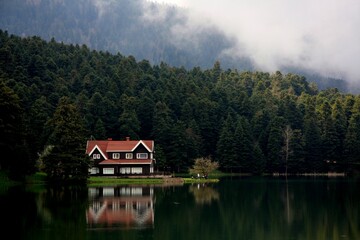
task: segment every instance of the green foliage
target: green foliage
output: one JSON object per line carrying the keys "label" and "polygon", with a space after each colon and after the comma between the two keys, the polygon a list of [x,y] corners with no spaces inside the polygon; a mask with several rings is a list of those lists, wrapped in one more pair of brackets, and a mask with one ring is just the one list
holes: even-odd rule
{"label": "green foliage", "polygon": [[215,162],[208,158],[197,158],[196,160],[195,158],[194,165],[189,170],[190,175],[199,176],[203,177],[203,176],[207,177],[209,174],[218,169],[219,165],[217,162]]}
{"label": "green foliage", "polygon": [[[240,71],[234,69],[222,70],[220,62],[216,62],[212,68],[207,70],[196,68],[189,71],[183,68],[171,67],[165,63],[151,65],[146,61],[137,62],[135,58],[90,50],[87,46],[67,45],[53,41],[46,42],[37,37],[25,38],[11,36],[0,30],[0,52],[6,53],[6,61],[10,61],[13,67],[8,67],[0,58],[0,98],[0,146],[3,152],[14,154],[16,160],[0,159],[1,168],[11,169],[20,176],[33,172],[37,163],[46,170],[50,178],[71,180],[75,178],[86,179],[89,162],[84,156],[86,140],[92,136],[98,139],[110,138],[122,140],[125,135],[135,139],[155,139],[156,168],[160,171],[182,172],[191,167],[193,159],[208,155],[218,163],[223,172],[250,172],[258,174],[285,171],[287,158],[288,172],[310,172],[344,171],[359,163],[358,157],[360,96],[340,93],[337,89],[318,91],[301,76],[292,74]],[[293,133],[286,155],[283,150],[285,144],[283,131],[287,125],[291,127]]]}
{"label": "green foliage", "polygon": [[47,154],[43,157],[44,171],[49,179],[56,182],[71,182],[69,181],[83,182],[87,180],[90,163],[90,158],[84,153],[86,136],[82,123],[81,118],[77,111],[75,105],[70,102],[68,98],[64,97],[61,98],[53,116],[48,123],[51,133],[49,137],[48,145],[52,146]]}
{"label": "green foliage", "polygon": [[237,157],[235,137],[233,133],[234,133],[235,129],[233,117],[229,114],[228,115],[222,126],[222,128],[220,133],[219,140],[216,147],[217,153],[216,157],[219,161],[220,167],[226,171],[231,171],[236,168],[238,167],[237,161]]}
{"label": "green foliage", "polygon": [[0,170],[4,170],[9,171],[9,177],[16,180],[23,179],[26,174],[31,173],[34,169],[34,164],[30,160],[30,156],[26,142],[25,124],[23,108],[21,106],[21,101],[16,93],[10,88],[5,85],[4,80],[0,78],[0,146],[0,150],[7,158],[4,157],[0,158]]}
{"label": "green foliage", "polygon": [[[37,35],[54,44],[56,40],[60,42],[76,44],[87,44],[90,48],[99,51],[108,51],[114,54],[121,53],[127,55],[132,55],[138,59],[145,59],[138,69],[147,73],[152,73],[149,63],[158,64],[165,61],[172,66],[183,66],[190,70],[194,65],[203,68],[213,68],[209,79],[217,81],[222,69],[235,68],[248,71],[256,68],[250,58],[246,56],[238,57],[222,53],[234,48],[235,41],[223,34],[222,30],[206,24],[201,24],[201,31],[193,31],[191,39],[180,35],[174,36],[173,28],[186,29],[186,24],[190,22],[186,9],[166,4],[160,4],[145,0],[130,1],[126,0],[109,1],[79,0],[50,0],[44,1],[36,0],[2,0],[1,5],[1,14],[0,29],[6,29],[13,34],[29,36]],[[305,79],[305,74],[310,82],[316,82],[320,89],[325,89],[331,86],[344,90],[348,88],[344,80],[319,76],[308,70],[288,67],[283,70],[289,73],[281,76],[282,83],[277,83],[278,87],[289,88],[293,93],[298,94],[305,90],[316,93],[317,88],[313,88]],[[28,57],[27,61],[31,60],[31,68],[26,68],[35,76],[44,74],[44,68],[69,70],[67,65],[74,57],[79,65],[83,59],[83,55],[64,55],[60,64],[50,58],[42,57],[40,48],[44,43],[40,41],[32,45],[33,50],[36,50],[34,57]],[[132,72],[135,61],[126,58],[117,76],[123,80],[138,79],[138,75]],[[100,71],[104,74],[108,73],[110,69],[109,64],[114,61],[102,62],[89,56],[87,65],[96,67],[96,71]],[[10,48],[3,48],[0,53],[10,70],[16,65],[16,58]],[[255,82],[248,82],[244,85],[251,94],[251,85]],[[74,91],[81,91],[78,83],[73,86]],[[84,53],[90,52],[86,46],[81,46]],[[79,81],[78,75],[72,80]],[[193,44],[192,39],[196,39],[197,44]],[[154,21],[156,15],[162,15]],[[214,58],[219,60],[214,65]],[[83,68],[81,75],[87,70]],[[174,45],[174,38],[178,39]],[[246,77],[246,82],[250,79]]]}
{"label": "green foliage", "polygon": [[276,118],[273,118],[269,125],[269,135],[267,149],[267,164],[268,170],[269,168],[271,172],[281,172],[281,171],[284,166],[282,163],[282,154],[283,138],[283,134],[284,122],[283,118],[279,117],[274,117]]}

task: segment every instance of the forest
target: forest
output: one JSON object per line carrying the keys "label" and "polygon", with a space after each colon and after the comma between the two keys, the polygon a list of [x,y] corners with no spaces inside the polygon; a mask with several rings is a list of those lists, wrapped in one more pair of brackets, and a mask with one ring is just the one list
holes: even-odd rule
{"label": "forest", "polygon": [[[278,72],[241,71],[236,69],[223,69],[219,61],[214,62],[213,67],[206,69],[195,67],[188,70],[183,67],[172,67],[164,62],[154,66],[147,60],[138,61],[132,56],[92,50],[85,45],[65,44],[54,39],[46,41],[37,36],[20,38],[0,29],[0,150],[9,157],[0,159],[0,168],[22,176],[38,171],[39,159],[44,151],[49,151],[48,147],[60,142],[58,137],[67,137],[66,141],[78,151],[84,151],[87,139],[123,139],[128,136],[134,139],[153,139],[155,143],[156,169],[174,172],[187,172],[197,157],[208,157],[218,162],[221,170],[225,172],[250,173],[259,174],[264,173],[353,172],[360,163],[360,96],[341,92],[335,88],[321,90],[313,83],[309,83],[303,75]],[[57,149],[69,155],[75,150],[70,148]],[[68,133],[62,126],[70,126]]]}
{"label": "forest", "polygon": [[[224,31],[210,22],[202,23],[195,22],[190,17],[188,9],[164,4],[159,4],[146,0],[34,0],[2,0],[0,6],[0,29],[16,35],[24,37],[38,36],[49,42],[53,37],[59,42],[70,44],[84,44],[90,49],[100,51],[107,51],[115,55],[119,52],[126,56],[133,55],[137,60],[147,59],[149,63],[159,65],[162,61],[171,66],[180,67],[184,66],[189,71],[195,66],[208,69],[212,67],[215,61],[219,61],[224,69],[235,68],[241,71],[252,71],[260,69],[253,60],[246,52],[242,52],[239,56],[233,53],[232,49],[236,48],[236,42],[233,38],[226,35]],[[330,87],[335,87],[342,91],[359,93],[358,89],[350,88],[345,80],[296,65],[292,65],[289,61],[289,65],[281,66],[279,70],[284,73],[295,73],[306,77],[309,82],[315,82],[320,90]]]}

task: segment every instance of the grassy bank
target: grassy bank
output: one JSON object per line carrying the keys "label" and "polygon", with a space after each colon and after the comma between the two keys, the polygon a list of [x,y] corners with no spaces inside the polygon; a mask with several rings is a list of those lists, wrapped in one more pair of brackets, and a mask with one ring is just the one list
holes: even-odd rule
{"label": "grassy bank", "polygon": [[[173,184],[194,183],[219,182],[219,179],[215,176],[220,176],[215,174],[210,175],[208,179],[200,178],[202,179],[193,178],[189,175],[183,174],[184,175],[180,176],[174,176],[173,178],[153,177],[141,177],[137,178],[133,177],[125,178],[93,176],[89,177],[87,184],[90,187],[105,186],[128,185],[145,185],[149,184],[160,185],[164,184],[169,185]],[[44,173],[38,172],[25,178],[25,184],[29,185],[38,186],[46,185],[46,174]],[[17,182],[10,180],[5,172],[0,172],[0,189],[6,189],[17,184],[21,184],[24,182]]]}
{"label": "grassy bank", "polygon": [[[250,174],[238,173],[225,173],[218,170],[215,171],[209,174],[208,179],[218,179],[223,177],[238,176],[247,176]],[[188,173],[175,173],[174,175],[175,177],[190,178],[192,177],[192,175]]]}
{"label": "grassy bank", "polygon": [[161,184],[165,181],[164,180],[163,178],[118,178],[100,177],[90,177],[88,180],[88,186],[91,187],[109,185],[113,185],[111,186],[118,185],[137,184]]}
{"label": "grassy bank", "polygon": [[219,179],[215,178],[210,178],[206,179],[202,178],[198,179],[199,178],[183,178],[183,180],[185,184],[188,183],[214,183],[219,182]]}
{"label": "grassy bank", "polygon": [[174,184],[176,185],[180,184],[193,183],[214,183],[219,182],[219,179],[215,178],[210,178],[206,179],[202,178],[199,179],[195,178],[177,177],[173,178],[115,178],[95,177],[91,177],[88,181],[88,186],[93,187],[97,186],[112,185],[121,185],[134,184],[134,185],[138,184],[142,185],[143,184],[159,184],[159,185],[163,184],[170,185]]}

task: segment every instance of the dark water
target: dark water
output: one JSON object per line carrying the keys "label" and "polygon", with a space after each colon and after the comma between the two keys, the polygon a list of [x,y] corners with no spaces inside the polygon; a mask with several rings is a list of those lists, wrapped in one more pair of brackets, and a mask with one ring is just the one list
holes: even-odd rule
{"label": "dark water", "polygon": [[285,240],[360,240],[360,181],[355,179],[337,178],[304,178],[294,179],[268,178],[235,178],[222,180],[216,184],[173,186],[128,186],[88,188],[41,188],[17,187],[0,191],[1,228],[2,236],[10,233],[11,239],[117,239],[152,239],[156,240],[169,239],[208,239]]}

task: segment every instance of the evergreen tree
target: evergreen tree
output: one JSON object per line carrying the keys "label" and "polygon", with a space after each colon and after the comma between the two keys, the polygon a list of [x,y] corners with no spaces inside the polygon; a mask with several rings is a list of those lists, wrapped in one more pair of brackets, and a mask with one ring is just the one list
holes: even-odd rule
{"label": "evergreen tree", "polygon": [[153,99],[147,96],[151,94],[146,94],[146,92],[144,92],[145,96],[142,96],[139,101],[138,113],[138,117],[140,124],[140,134],[142,139],[151,139],[152,137],[153,120],[154,116],[154,110],[155,104]]}
{"label": "evergreen tree", "polygon": [[319,117],[319,121],[321,126],[322,156],[323,160],[333,162],[336,155],[335,151],[336,143],[340,141],[341,140],[337,138],[332,117],[332,113],[330,104],[326,100],[320,107]]}
{"label": "evergreen tree", "polygon": [[283,136],[282,131],[284,124],[284,119],[280,117],[274,117],[271,121],[269,125],[269,135],[267,147],[268,150],[267,155],[268,153],[267,160],[268,160],[267,164],[267,168],[269,172],[278,172],[282,171],[283,168],[284,170],[284,165],[282,163],[282,156]]}
{"label": "evergreen tree", "polygon": [[225,170],[226,171],[234,171],[238,166],[237,159],[236,144],[234,136],[234,132],[235,130],[233,125],[234,123],[233,117],[229,113],[225,121],[223,122],[220,134],[218,143],[217,144],[217,149],[216,147],[217,153],[216,158],[219,163],[221,169]]}
{"label": "evergreen tree", "polygon": [[120,136],[123,138],[128,136],[132,139],[139,139],[140,123],[140,121],[139,121],[135,110],[137,105],[137,99],[134,97],[129,97],[128,95],[124,94],[121,97],[121,102],[123,111],[122,112],[119,118],[120,130],[119,128],[120,134]]}
{"label": "evergreen tree", "polygon": [[97,139],[101,140],[102,139],[106,139],[107,135],[106,134],[106,130],[104,124],[100,118],[96,121],[93,133],[93,136]]}
{"label": "evergreen tree", "polygon": [[352,114],[353,107],[355,102],[354,96],[352,95],[347,95],[346,97],[345,95],[344,106],[344,110],[347,122],[347,125],[349,121]]}
{"label": "evergreen tree", "polygon": [[253,150],[251,137],[250,132],[249,133],[250,127],[248,121],[243,117],[239,117],[237,121],[235,130],[234,135],[234,141],[235,149],[237,156],[237,163],[241,170],[245,172],[249,172],[252,167],[251,165],[252,163],[252,152]]}
{"label": "evergreen tree", "polygon": [[[288,172],[327,171],[329,165],[324,160],[332,162],[331,170],[336,171],[349,160],[352,164],[357,162],[357,120],[360,109],[360,96],[351,94],[342,94],[336,88],[319,91],[315,85],[307,82],[304,77],[291,73],[284,75],[280,72],[272,74],[265,72],[241,72],[235,69],[222,70],[219,62],[215,62],[213,68],[203,71],[198,66],[189,71],[184,68],[171,67],[165,63],[152,66],[145,60],[137,63],[134,57],[124,57],[119,53],[115,55],[93,51],[85,45],[80,47],[51,41],[47,43],[38,37],[20,38],[0,31],[0,68],[2,99],[0,106],[2,112],[0,120],[1,149],[22,161],[0,161],[1,168],[8,170],[12,165],[14,172],[21,174],[34,171],[37,154],[43,150],[47,137],[54,134],[54,124],[43,124],[52,116],[60,98],[65,95],[75,104],[89,134],[101,139],[107,137],[118,138],[127,136],[138,139],[154,139],[158,148],[162,150],[158,162],[163,170],[182,170],[191,165],[192,159],[205,156],[215,157],[223,171],[243,171],[264,172],[263,161],[267,162],[267,172],[283,170],[284,161],[281,149],[283,142],[281,132],[285,125],[290,125],[293,132],[293,138],[289,143]],[[58,148],[54,148],[52,153],[63,153]]]}
{"label": "evergreen tree", "polygon": [[264,109],[265,110],[260,110],[255,113],[252,119],[251,124],[253,131],[253,136],[254,140],[258,142],[259,146],[261,149],[263,154],[266,155],[267,150],[268,134],[269,130],[268,125],[270,121],[270,116],[268,112]]}
{"label": "evergreen tree", "polygon": [[169,171],[172,170],[170,165],[168,161],[172,161],[169,159],[168,152],[169,144],[171,141],[171,135],[170,135],[172,127],[174,123],[170,116],[170,111],[168,107],[165,103],[159,102],[157,102],[154,108],[153,131],[152,135],[158,147],[162,149],[164,154],[162,159],[163,165],[165,170]]}
{"label": "evergreen tree", "polygon": [[289,156],[291,155],[292,151],[290,145],[292,141],[293,135],[293,131],[290,126],[291,125],[286,125],[285,129],[283,131],[283,137],[284,141],[283,152],[285,156],[284,155],[285,161],[285,172],[286,176],[288,174],[288,170]]}
{"label": "evergreen tree", "polygon": [[317,122],[315,112],[315,106],[314,99],[310,98],[307,101],[307,107],[304,119],[304,143],[305,165],[306,171],[319,171],[323,164],[321,158],[321,134],[320,129]]}
{"label": "evergreen tree", "polygon": [[86,143],[86,132],[81,118],[75,106],[67,97],[61,98],[53,116],[48,122],[47,124],[51,130],[51,135],[49,136],[48,145],[52,147],[50,153],[43,158],[46,173],[49,180],[57,182],[69,182],[73,181],[85,183],[89,174],[90,160],[84,151]]}
{"label": "evergreen tree", "polygon": [[186,139],[186,149],[187,155],[189,159],[194,159],[202,156],[203,150],[203,140],[200,134],[200,131],[198,126],[194,119],[189,123],[185,131]]}
{"label": "evergreen tree", "polygon": [[334,149],[334,154],[333,159],[339,163],[344,160],[344,155],[343,157],[344,148],[343,150],[346,132],[347,124],[346,115],[341,103],[339,99],[337,99],[333,105],[332,108],[332,118],[334,126],[335,134],[334,141],[333,139]]}
{"label": "evergreen tree", "polygon": [[14,179],[23,179],[26,175],[31,173],[34,169],[35,161],[31,162],[27,145],[25,139],[25,126],[23,120],[24,119],[23,110],[20,104],[20,100],[16,93],[10,88],[5,85],[4,81],[0,77],[0,148],[1,152],[12,158],[0,158],[0,170],[9,171],[10,177]]}
{"label": "evergreen tree", "polygon": [[349,171],[354,165],[355,164],[359,164],[360,162],[360,150],[359,145],[360,147],[360,112],[355,112],[357,113],[352,114],[347,131],[345,141],[345,157],[346,155],[345,169]]}
{"label": "evergreen tree", "polygon": [[132,139],[139,139],[140,123],[137,117],[135,110],[131,109],[132,110],[124,110],[124,112],[120,115],[119,120],[120,127],[119,132],[120,130],[120,136],[124,137],[128,136]]}
{"label": "evergreen tree", "polygon": [[48,103],[45,96],[43,96],[36,100],[35,100],[29,111],[29,127],[31,127],[31,131],[29,131],[28,138],[32,139],[32,143],[33,147],[32,149],[36,152],[32,152],[33,156],[37,158],[38,151],[43,148],[46,142],[46,135],[45,131],[44,126],[49,119],[52,114],[53,114],[53,110],[52,106]]}
{"label": "evergreen tree", "polygon": [[290,151],[289,157],[288,160],[288,172],[291,173],[301,173],[305,171],[304,160],[304,139],[301,130],[295,128],[292,132],[292,137],[289,145]]}
{"label": "evergreen tree", "polygon": [[252,156],[253,162],[251,170],[252,173],[257,174],[261,174],[265,172],[266,168],[266,162],[265,157],[258,143],[257,142],[254,146]]}
{"label": "evergreen tree", "polygon": [[185,126],[183,122],[179,121],[172,126],[172,128],[168,134],[170,138],[169,142],[167,142],[166,149],[166,155],[168,167],[169,165],[173,171],[178,172],[183,172],[187,170],[191,163],[192,158],[189,158],[186,147],[186,143]]}

